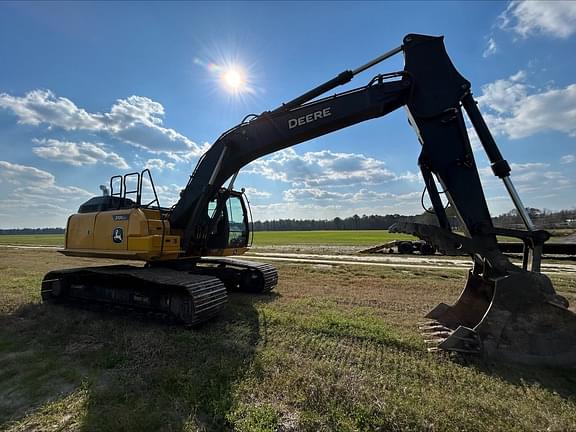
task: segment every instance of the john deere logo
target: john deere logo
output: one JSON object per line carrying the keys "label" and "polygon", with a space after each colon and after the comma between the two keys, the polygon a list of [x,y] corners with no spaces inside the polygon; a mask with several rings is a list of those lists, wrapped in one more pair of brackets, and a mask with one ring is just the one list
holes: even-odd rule
{"label": "john deere logo", "polygon": [[123,239],[123,229],[119,227],[113,230],[113,242],[116,243],[122,243]]}

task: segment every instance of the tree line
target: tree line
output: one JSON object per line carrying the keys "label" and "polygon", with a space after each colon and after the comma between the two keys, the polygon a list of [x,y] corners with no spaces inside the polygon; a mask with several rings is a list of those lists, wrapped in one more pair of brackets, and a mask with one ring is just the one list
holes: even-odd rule
{"label": "tree line", "polygon": [[302,220],[296,219],[281,219],[277,220],[255,221],[253,225],[255,231],[301,231],[324,230],[378,230],[387,229],[393,224],[401,220],[405,220],[410,217],[395,214],[382,216],[378,215],[362,216],[355,215],[350,217],[344,218],[337,217],[330,220],[322,220],[306,219]]}
{"label": "tree line", "polygon": [[[333,219],[320,220],[308,219],[284,219],[260,221],[255,221],[253,225],[255,231],[301,231],[324,230],[387,230],[395,223],[401,221],[407,221],[428,224],[437,224],[435,215],[429,212],[423,212],[421,215],[407,216],[396,214],[383,216],[379,215],[356,215],[345,218],[337,217]],[[537,227],[541,229],[564,228],[576,227],[576,209],[556,211],[544,210],[533,208],[527,208],[526,210]],[[492,218],[496,227],[520,228],[524,226],[521,218],[516,210],[512,210],[506,213]],[[446,210],[453,229],[459,229],[459,223],[454,211],[449,206]]]}
{"label": "tree line", "polygon": [[[395,223],[401,221],[410,221],[428,224],[436,224],[436,217],[427,211],[420,215],[412,216],[406,216],[397,214],[387,215],[356,215],[344,218],[337,217],[333,219],[318,220],[312,219],[285,219],[258,221],[254,221],[253,226],[254,231],[302,231],[325,230],[385,230]],[[576,228],[576,209],[556,211],[533,208],[527,208],[526,210],[537,227],[541,229],[564,228]],[[62,228],[26,228],[24,229],[0,229],[0,235],[62,234],[66,231]],[[493,221],[496,226],[514,228],[523,227],[522,220],[515,209],[501,215],[494,217]],[[453,228],[459,229],[455,213],[449,206],[447,213]]]}
{"label": "tree line", "polygon": [[[553,211],[545,209],[530,208],[526,208],[528,214],[536,226],[541,229],[564,228],[576,227],[576,209]],[[493,218],[495,225],[501,227],[514,227],[523,226],[522,220],[517,211],[515,209]]]}
{"label": "tree line", "polygon": [[22,229],[0,229],[0,235],[30,235],[51,234],[64,234],[65,230],[64,228],[26,228]]}

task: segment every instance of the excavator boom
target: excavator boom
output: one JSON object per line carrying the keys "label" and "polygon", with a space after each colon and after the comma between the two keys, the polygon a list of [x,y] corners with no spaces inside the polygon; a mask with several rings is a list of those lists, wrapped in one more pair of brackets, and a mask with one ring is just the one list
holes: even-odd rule
{"label": "excavator boom", "polygon": [[[202,157],[181,196],[170,215],[171,226],[184,230],[184,247],[197,244],[202,241],[201,226],[209,227],[204,210],[208,202],[227,180],[250,162],[266,155],[352,125],[367,120],[383,116],[405,105],[409,93],[410,79],[401,74],[393,74],[385,76],[378,76],[366,86],[289,109],[280,108],[270,112],[265,112],[250,121],[241,124],[222,135]],[[385,79],[402,78],[391,81]]]}

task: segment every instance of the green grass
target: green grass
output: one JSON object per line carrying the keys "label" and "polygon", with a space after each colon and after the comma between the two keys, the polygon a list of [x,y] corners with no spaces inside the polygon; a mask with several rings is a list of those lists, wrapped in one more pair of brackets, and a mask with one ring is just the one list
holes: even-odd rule
{"label": "green grass", "polygon": [[[385,230],[366,230],[364,231],[281,231],[259,232],[254,232],[254,246],[289,245],[351,245],[366,246],[375,245],[398,239],[413,239],[414,237],[407,235],[390,233]],[[0,244],[25,245],[40,245],[63,246],[64,240],[64,235],[2,235],[0,238]]]}
{"label": "green grass", "polygon": [[[261,231],[254,233],[254,246],[312,245],[345,246],[374,246],[394,240],[410,240],[416,238],[407,234],[391,233],[386,230],[359,230],[357,231]],[[0,235],[0,244],[22,245],[64,246],[64,235],[53,234],[45,235]],[[518,241],[517,239],[501,237],[500,241]],[[558,240],[563,237],[553,237],[552,241]]]}
{"label": "green grass", "polygon": [[54,246],[64,246],[64,234],[43,234],[41,235],[0,235],[0,245],[31,245]]}
{"label": "green grass", "polygon": [[357,231],[267,231],[254,233],[254,245],[259,246],[282,245],[351,245],[366,246],[382,244],[392,240],[414,239],[414,237],[406,234],[390,233],[386,230],[359,230]]}
{"label": "green grass", "polygon": [[[274,294],[259,296],[233,294],[223,316],[194,330],[148,322],[134,317],[43,305],[39,301],[39,285],[43,274],[51,269],[106,262],[62,257],[50,250],[0,250],[0,401],[0,430],[163,431],[201,431],[224,430],[253,431],[343,431],[546,430],[553,431],[576,430],[576,371],[530,368],[487,362],[474,358],[428,353],[416,328],[423,315],[440,301],[454,301],[465,281],[464,273],[456,271],[335,266],[281,265],[280,282]],[[572,301],[576,298],[576,280],[566,276],[554,276],[555,287]]]}

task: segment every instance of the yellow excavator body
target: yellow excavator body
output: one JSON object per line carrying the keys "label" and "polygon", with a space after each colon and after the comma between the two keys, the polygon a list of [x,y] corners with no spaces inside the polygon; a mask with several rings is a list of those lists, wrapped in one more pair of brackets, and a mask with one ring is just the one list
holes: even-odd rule
{"label": "yellow excavator body", "polygon": [[[134,208],[86,213],[78,213],[69,217],[67,225],[65,240],[65,248],[59,252],[69,256],[120,259],[147,261],[163,261],[176,259],[184,253],[180,248],[180,234],[171,232],[169,220],[162,219],[160,212],[155,209]],[[201,255],[218,256],[241,255],[248,251],[249,247],[238,247],[236,248],[226,248],[210,249]]]}
{"label": "yellow excavator body", "polygon": [[159,211],[150,209],[133,208],[89,213],[80,213],[70,216],[68,220],[63,254],[71,256],[99,257],[142,260],[146,261],[174,259],[181,253],[180,246],[180,235],[171,235],[169,221],[161,219]]}

